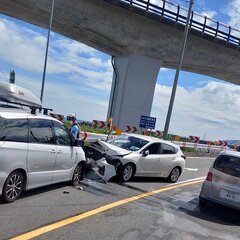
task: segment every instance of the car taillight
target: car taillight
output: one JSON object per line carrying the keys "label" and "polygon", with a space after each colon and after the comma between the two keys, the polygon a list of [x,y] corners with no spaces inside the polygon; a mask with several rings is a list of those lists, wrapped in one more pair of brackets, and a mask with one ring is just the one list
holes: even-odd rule
{"label": "car taillight", "polygon": [[212,172],[208,172],[208,174],[206,180],[212,182],[213,175]]}
{"label": "car taillight", "polygon": [[182,155],[180,156],[186,160],[186,156],[184,155]]}

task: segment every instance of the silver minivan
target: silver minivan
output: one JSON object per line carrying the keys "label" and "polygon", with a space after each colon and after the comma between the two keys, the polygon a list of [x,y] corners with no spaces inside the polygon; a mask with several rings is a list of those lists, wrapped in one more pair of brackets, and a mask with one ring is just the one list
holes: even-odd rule
{"label": "silver minivan", "polygon": [[63,123],[49,116],[45,115],[33,114],[29,111],[18,108],[5,106],[0,105],[0,194],[5,202],[12,202],[19,198],[22,191],[27,190],[60,182],[71,181],[76,186],[83,177],[83,169],[85,161],[85,155],[82,148],[82,140],[74,140],[66,127]]}
{"label": "silver minivan", "polygon": [[240,210],[240,152],[229,151],[225,151],[220,153],[214,162],[209,171],[207,177],[202,186],[202,189],[200,193],[199,200],[199,205],[202,206],[206,204],[209,201],[213,202],[227,206]]}

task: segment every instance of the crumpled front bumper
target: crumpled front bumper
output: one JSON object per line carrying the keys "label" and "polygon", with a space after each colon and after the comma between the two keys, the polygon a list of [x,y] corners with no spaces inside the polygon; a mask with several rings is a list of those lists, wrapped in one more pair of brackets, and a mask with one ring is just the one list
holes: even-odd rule
{"label": "crumpled front bumper", "polygon": [[108,163],[107,162],[105,158],[101,158],[100,160],[96,161],[92,160],[91,162],[92,170],[98,175],[105,181],[107,182],[113,177],[117,175],[115,166]]}
{"label": "crumpled front bumper", "polygon": [[103,147],[98,144],[98,142],[95,142],[90,145],[86,146],[83,148],[86,156],[87,162],[88,167],[87,168],[88,170],[92,170],[98,175],[106,182],[107,182],[113,177],[117,175],[120,168],[118,167],[122,166],[119,156],[111,155],[107,154],[107,152]]}

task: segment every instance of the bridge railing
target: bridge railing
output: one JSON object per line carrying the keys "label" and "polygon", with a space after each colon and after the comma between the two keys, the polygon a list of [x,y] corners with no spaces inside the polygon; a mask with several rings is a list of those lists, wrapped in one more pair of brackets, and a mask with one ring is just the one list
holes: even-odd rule
{"label": "bridge railing", "polygon": [[[187,14],[188,10],[180,6],[167,1],[168,0],[160,0],[158,5],[151,3],[151,0],[111,0],[116,4],[118,4],[128,9],[143,13],[147,16],[157,19],[159,19],[164,22],[180,27],[184,27],[186,23],[187,19]],[[229,45],[232,45],[238,48],[240,47],[240,31],[208,17],[207,16],[203,16],[193,11],[192,11],[191,15],[190,24],[190,30],[198,33],[203,36],[206,35],[212,39],[216,39]]]}

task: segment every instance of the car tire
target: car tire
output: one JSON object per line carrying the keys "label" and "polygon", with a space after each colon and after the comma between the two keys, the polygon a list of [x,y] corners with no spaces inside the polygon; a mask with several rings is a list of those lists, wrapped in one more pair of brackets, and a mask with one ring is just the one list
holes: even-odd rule
{"label": "car tire", "polygon": [[205,207],[207,203],[207,200],[201,197],[199,197],[199,207]]}
{"label": "car tire", "polygon": [[73,174],[72,179],[72,185],[75,186],[79,185],[81,181],[82,179],[83,181],[83,175],[84,173],[83,168],[84,170],[84,165],[83,163],[79,163],[76,167]]}
{"label": "car tire", "polygon": [[17,171],[14,171],[9,175],[4,184],[2,192],[2,197],[4,202],[9,203],[13,202],[18,199],[22,192],[24,187],[24,179],[23,175],[20,171],[16,170]]}
{"label": "car tire", "polygon": [[136,170],[136,168],[134,164],[130,163],[126,164],[125,164],[122,168],[119,174],[119,180],[123,182],[126,182],[130,180],[134,177]]}
{"label": "car tire", "polygon": [[174,168],[173,168],[168,177],[169,178],[167,178],[169,182],[173,183],[177,182],[177,181],[179,178],[181,174],[181,170],[180,167],[176,167]]}

